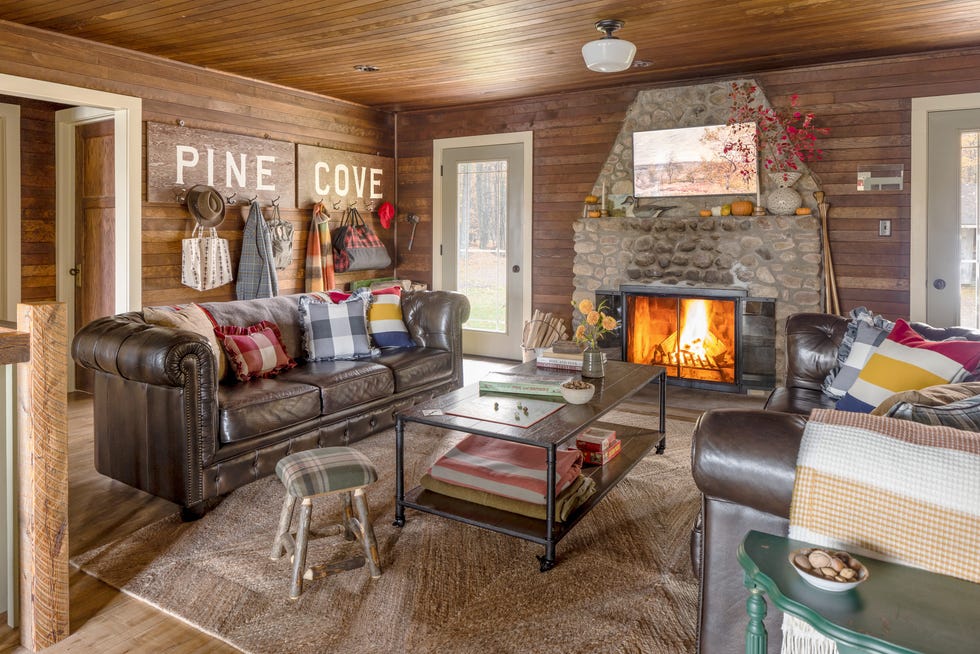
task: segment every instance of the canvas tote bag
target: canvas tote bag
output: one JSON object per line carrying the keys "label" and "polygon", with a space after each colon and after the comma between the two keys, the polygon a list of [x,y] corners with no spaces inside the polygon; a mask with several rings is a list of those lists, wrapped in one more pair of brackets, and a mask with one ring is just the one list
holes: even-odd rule
{"label": "canvas tote bag", "polygon": [[292,260],[293,240],[293,225],[281,217],[278,204],[273,204],[273,218],[268,223],[272,244],[272,249],[274,265],[277,270],[284,270],[289,266]]}
{"label": "canvas tote bag", "polygon": [[182,239],[182,266],[181,283],[199,291],[209,290],[233,282],[228,244],[227,240],[217,236],[217,230],[213,228],[206,230],[199,225],[195,225],[191,238]]}
{"label": "canvas tote bag", "polygon": [[335,272],[346,272],[387,268],[392,262],[384,245],[370,227],[366,225],[356,208],[350,207],[345,215],[342,225],[335,230],[332,236],[332,244],[335,252],[334,261]]}

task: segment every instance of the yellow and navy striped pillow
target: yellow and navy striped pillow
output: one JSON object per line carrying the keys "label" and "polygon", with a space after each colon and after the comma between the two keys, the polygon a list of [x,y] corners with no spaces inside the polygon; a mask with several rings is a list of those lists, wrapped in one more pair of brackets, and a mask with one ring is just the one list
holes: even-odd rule
{"label": "yellow and navy striped pillow", "polygon": [[867,362],[854,383],[843,398],[837,402],[836,409],[867,413],[894,394],[901,391],[919,389],[946,383],[962,381],[974,371],[980,363],[980,342],[968,341],[929,341],[917,333],[904,320],[898,320],[894,328]]}

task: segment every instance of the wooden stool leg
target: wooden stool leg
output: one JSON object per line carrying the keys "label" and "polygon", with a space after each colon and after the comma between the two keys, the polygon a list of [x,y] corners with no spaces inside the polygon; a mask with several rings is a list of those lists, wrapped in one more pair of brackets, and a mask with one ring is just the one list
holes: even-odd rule
{"label": "wooden stool leg", "polygon": [[307,549],[312,510],[312,498],[304,496],[301,506],[300,517],[296,540],[296,550],[294,555],[292,576],[290,592],[290,599],[298,599],[303,590],[303,576],[306,566]]}
{"label": "wooden stool leg", "polygon": [[369,518],[367,500],[363,488],[358,488],[354,491],[353,503],[356,508],[360,525],[360,534],[362,538],[362,542],[372,578],[379,578],[381,575],[380,559],[376,540],[373,529]]}
{"label": "wooden stool leg", "polygon": [[349,541],[355,540],[356,536],[351,525],[353,514],[351,492],[345,492],[343,495],[342,521],[344,529],[344,538]]}
{"label": "wooden stool leg", "polygon": [[289,530],[296,498],[287,493],[285,499],[282,509],[277,533],[275,537],[270,556],[271,560],[277,560],[289,549],[283,544],[289,534]]}

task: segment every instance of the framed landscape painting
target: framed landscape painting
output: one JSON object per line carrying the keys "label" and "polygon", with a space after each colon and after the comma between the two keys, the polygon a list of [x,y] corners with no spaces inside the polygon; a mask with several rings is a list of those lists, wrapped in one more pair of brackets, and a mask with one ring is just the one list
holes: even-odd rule
{"label": "framed landscape painting", "polygon": [[734,125],[721,125],[637,132],[633,133],[634,197],[656,197],[753,194],[758,190],[758,163],[754,123],[741,123]]}

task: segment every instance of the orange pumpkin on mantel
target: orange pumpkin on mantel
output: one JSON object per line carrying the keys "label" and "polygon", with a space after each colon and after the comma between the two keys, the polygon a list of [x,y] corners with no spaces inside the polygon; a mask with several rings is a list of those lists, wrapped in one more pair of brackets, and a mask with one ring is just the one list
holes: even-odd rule
{"label": "orange pumpkin on mantel", "polygon": [[752,214],[754,207],[753,203],[750,201],[735,201],[731,203],[731,214],[737,216],[748,216]]}

